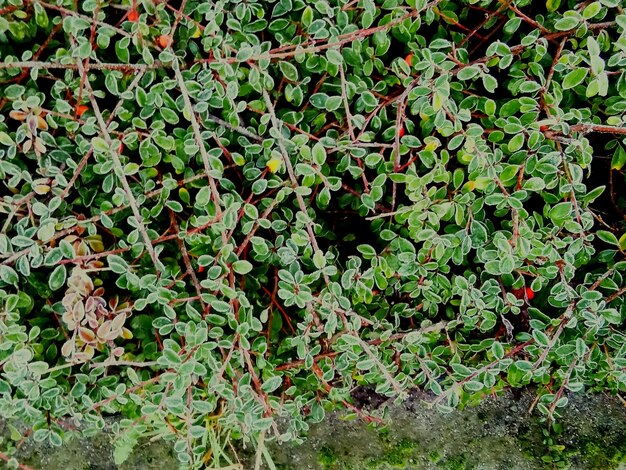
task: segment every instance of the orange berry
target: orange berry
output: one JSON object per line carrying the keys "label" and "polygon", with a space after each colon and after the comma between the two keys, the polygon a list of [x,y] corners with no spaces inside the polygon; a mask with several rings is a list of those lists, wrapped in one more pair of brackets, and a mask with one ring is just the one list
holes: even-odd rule
{"label": "orange berry", "polygon": [[205,268],[205,266],[199,266],[198,271],[200,273],[204,272]]}
{"label": "orange berry", "polygon": [[405,57],[405,62],[410,66],[414,65],[413,64],[413,55],[414,54],[410,53]]}
{"label": "orange berry", "polygon": [[76,114],[79,118],[80,117],[89,109],[88,106],[84,105],[78,105],[76,108]]}
{"label": "orange berry", "polygon": [[168,35],[160,35],[157,39],[157,43],[160,47],[164,49],[171,45],[172,40],[171,39]]}
{"label": "orange berry", "polygon": [[548,130],[548,126],[546,125],[541,125],[540,127],[540,131],[543,132],[547,131]]}
{"label": "orange berry", "polygon": [[137,22],[139,17],[139,16],[138,12],[134,9],[130,10],[127,17],[128,21],[135,22]]}

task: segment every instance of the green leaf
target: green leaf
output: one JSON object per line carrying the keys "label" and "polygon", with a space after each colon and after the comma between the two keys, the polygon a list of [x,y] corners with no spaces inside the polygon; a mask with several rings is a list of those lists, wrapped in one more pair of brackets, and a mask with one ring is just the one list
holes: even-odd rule
{"label": "green leaf", "polygon": [[279,62],[279,67],[281,71],[287,80],[294,81],[294,82],[298,80],[298,69],[291,63],[284,61]]}
{"label": "green leaf", "polygon": [[264,393],[270,393],[276,390],[281,385],[283,380],[281,376],[274,376],[264,382],[261,386],[261,388]]}
{"label": "green leaf", "polygon": [[521,149],[524,144],[525,139],[525,135],[523,133],[519,133],[514,136],[509,142],[508,147],[509,152],[513,153],[520,149]]}
{"label": "green leaf", "polygon": [[461,80],[469,80],[477,76],[480,72],[480,67],[473,65],[475,66],[467,66],[463,68],[458,72],[457,77]]}
{"label": "green leaf", "polygon": [[579,25],[580,21],[578,18],[569,16],[571,17],[563,17],[558,20],[555,24],[555,28],[559,31],[568,31],[573,29]]}
{"label": "green leaf", "polygon": [[540,191],[544,189],[545,187],[545,183],[543,179],[538,177],[532,177],[524,182],[523,187],[523,189],[530,191]]}
{"label": "green leaf", "polygon": [[246,61],[252,57],[254,53],[254,49],[251,47],[244,47],[240,48],[236,56],[238,61],[242,62]]}
{"label": "green leaf", "polygon": [[626,151],[623,146],[618,144],[614,153],[611,164],[611,169],[620,171],[626,163]]}
{"label": "green leaf", "polygon": [[0,279],[7,284],[17,286],[19,280],[19,276],[15,270],[9,266],[4,265],[0,265]]}
{"label": "green leaf", "polygon": [[312,151],[312,155],[313,161],[319,165],[323,165],[325,162],[327,157],[326,152],[326,151],[323,145],[318,142],[313,147]]}
{"label": "green leaf", "polygon": [[121,274],[128,272],[130,268],[126,262],[123,258],[117,255],[112,254],[107,256],[107,262],[109,266],[114,273]]}
{"label": "green leaf", "polygon": [[606,309],[601,311],[601,314],[609,323],[618,325],[622,323],[622,316],[617,309],[611,308],[610,309]]}
{"label": "green leaf", "polygon": [[361,94],[361,98],[366,105],[370,107],[374,107],[378,105],[378,101],[374,95],[370,92],[369,91],[365,91]]}
{"label": "green leaf", "polygon": [[376,256],[376,252],[372,246],[367,244],[357,245],[357,250],[362,254],[363,254],[366,259],[372,258]]}
{"label": "green leaf", "polygon": [[246,274],[252,270],[253,266],[251,263],[245,260],[238,260],[238,261],[233,262],[232,267],[235,272],[239,274]]}
{"label": "green leaf", "polygon": [[109,151],[109,147],[104,139],[99,137],[96,137],[92,138],[91,143],[94,149],[102,153],[106,153]]}
{"label": "green leaf", "polygon": [[559,224],[563,221],[571,217],[572,210],[573,210],[571,202],[562,202],[552,207],[549,214],[551,219],[556,223]]}
{"label": "green leaf", "polygon": [[343,64],[343,57],[340,51],[336,49],[328,49],[326,52],[326,56],[329,62],[335,65],[340,66]]}
{"label": "green leaf", "polygon": [[307,6],[302,14],[302,16],[301,20],[304,27],[307,28],[309,27],[313,20],[313,9],[309,6]]}
{"label": "green leaf", "polygon": [[326,263],[326,259],[323,252],[321,250],[317,250],[314,255],[313,258],[313,262],[316,268],[318,269],[322,269],[325,267]]}
{"label": "green leaf", "polygon": [[15,145],[15,143],[11,137],[5,132],[0,131],[0,143],[6,146],[10,146]]}
{"label": "green leaf", "polygon": [[570,89],[576,86],[581,83],[587,75],[589,71],[587,68],[576,68],[570,72],[564,77],[562,85],[563,90]]}
{"label": "green leaf", "polygon": [[601,2],[597,1],[591,3],[585,7],[582,13],[583,18],[587,20],[591,19],[595,16],[601,11],[602,7],[602,6]]}
{"label": "green leaf", "polygon": [[66,270],[66,266],[63,264],[56,267],[53,271],[48,280],[48,284],[51,290],[55,291],[59,289],[65,285],[66,277],[67,273]]}
{"label": "green leaf", "polygon": [[329,98],[327,94],[323,93],[316,93],[311,95],[309,99],[312,105],[317,108],[325,108],[327,100]]}
{"label": "green leaf", "polygon": [[612,233],[604,230],[599,230],[595,233],[600,239],[609,244],[618,246],[618,240],[616,236]]}
{"label": "green leaf", "polygon": [[538,345],[544,347],[548,347],[549,343],[549,337],[543,332],[539,330],[533,330],[532,335]]}

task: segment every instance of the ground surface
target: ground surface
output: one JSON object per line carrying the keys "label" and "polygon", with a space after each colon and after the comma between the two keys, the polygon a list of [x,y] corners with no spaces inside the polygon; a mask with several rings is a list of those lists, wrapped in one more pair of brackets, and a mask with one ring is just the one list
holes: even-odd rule
{"label": "ground surface", "polygon": [[[529,394],[518,397],[510,396],[486,400],[477,407],[444,415],[427,408],[420,397],[414,396],[401,404],[391,406],[388,411],[389,426],[375,428],[358,421],[344,421],[335,415],[312,428],[305,444],[300,446],[290,445],[272,446],[272,454],[278,468],[287,470],[374,469],[522,469],[555,468],[547,461],[550,455],[573,469],[626,469],[626,435],[626,408],[616,399],[602,395],[570,397],[570,405],[562,419],[563,433],[553,437],[552,453],[545,441],[544,426],[536,417],[527,414],[533,397]],[[176,468],[176,460],[168,446],[160,443],[141,444],[120,468],[113,463],[111,436],[104,434],[93,438],[73,442],[61,448],[53,449],[28,443],[20,451],[20,461],[38,470],[68,470],[161,469]],[[245,459],[245,450],[242,454],[244,468],[253,468]]]}

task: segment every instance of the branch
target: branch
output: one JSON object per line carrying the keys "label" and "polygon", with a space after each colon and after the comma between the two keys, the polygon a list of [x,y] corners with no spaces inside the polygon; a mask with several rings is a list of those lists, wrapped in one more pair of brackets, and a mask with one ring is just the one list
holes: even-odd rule
{"label": "branch", "polygon": [[606,133],[611,134],[626,135],[626,126],[613,126],[609,125],[589,124],[578,124],[570,127],[570,132],[582,132],[583,134],[592,133]]}
{"label": "branch", "polygon": [[[161,274],[160,264],[150,238],[145,227],[142,216],[139,210],[139,206],[133,194],[128,181],[124,173],[124,170],[118,154],[117,149],[113,148],[112,140],[96,99],[88,78],[85,81],[85,87],[89,94],[90,101],[104,140],[110,148],[110,153],[113,163],[115,171],[129,200],[129,204],[137,223],[137,228],[142,236],[146,248],[156,269],[157,277]],[[86,75],[86,71],[81,61],[77,61],[78,69],[81,75]],[[71,41],[75,43],[73,36]]]}
{"label": "branch", "polygon": [[[137,72],[144,72],[148,70],[167,68],[172,67],[157,60],[152,64],[131,64],[109,63],[92,63],[82,66],[86,70],[115,70],[126,71],[131,70]],[[62,69],[79,70],[79,66],[75,63],[65,63],[38,61],[17,61],[13,62],[5,61],[0,63],[0,69],[18,68],[27,69],[41,68],[44,69]]]}
{"label": "branch", "polygon": [[[93,152],[93,145],[81,160],[75,170],[68,184],[60,195],[60,199],[65,199],[84,168]],[[106,125],[108,129],[115,116],[125,101],[124,99],[120,99],[107,120]],[[128,92],[134,90],[145,73],[141,70],[126,90]]]}
{"label": "branch", "polygon": [[[215,205],[216,216],[221,217],[221,210],[219,194],[216,184],[211,174],[212,169],[209,160],[209,156],[204,143],[197,117],[191,102],[188,90],[181,72],[177,63],[173,69],[185,104],[189,111],[189,117],[192,126],[195,142],[199,149],[204,166],[205,171],[209,184],[212,199]],[[226,234],[222,231],[222,241],[226,246]]]}

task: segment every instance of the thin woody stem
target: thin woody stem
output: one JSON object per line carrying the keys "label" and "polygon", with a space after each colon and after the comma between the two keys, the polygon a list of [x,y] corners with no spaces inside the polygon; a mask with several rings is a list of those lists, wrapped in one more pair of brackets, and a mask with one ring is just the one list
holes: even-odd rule
{"label": "thin woody stem", "polygon": [[[214,179],[211,175],[212,168],[211,167],[208,153],[205,146],[197,116],[192,105],[187,87],[179,67],[174,67],[175,76],[182,94],[185,105],[188,110],[194,136],[195,143],[199,148],[200,153],[209,185],[212,199],[215,206],[216,215],[220,218],[222,213],[218,189]],[[226,234],[222,231],[222,241],[226,245]]]}
{"label": "thin woody stem", "polygon": [[[112,140],[108,131],[108,127],[103,117],[88,78],[85,79],[85,87],[88,92],[91,104],[103,137],[109,148],[109,152],[112,159],[115,171],[129,200],[129,203],[136,221],[138,230],[143,238],[145,246],[157,271],[158,276],[161,271],[161,264],[159,261],[146,228],[136,200],[129,183],[125,175],[123,167],[116,149],[113,146]],[[78,69],[81,75],[86,76],[86,71],[81,61],[77,61]],[[72,42],[75,46],[75,39],[71,36]]]}

